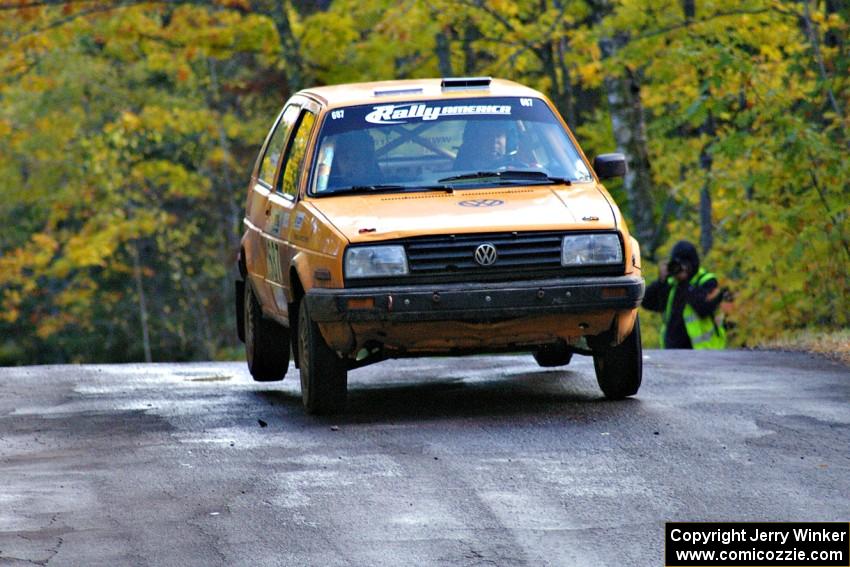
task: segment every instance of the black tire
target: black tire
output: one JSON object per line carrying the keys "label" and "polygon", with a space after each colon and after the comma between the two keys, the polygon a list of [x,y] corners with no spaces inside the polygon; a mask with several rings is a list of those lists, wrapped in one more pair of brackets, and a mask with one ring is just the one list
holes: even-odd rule
{"label": "black tire", "polygon": [[244,319],[245,297],[245,281],[237,279],[235,282],[234,291],[235,291],[234,300],[236,320],[237,334],[238,339],[243,343],[245,342],[245,326]]}
{"label": "black tire", "polygon": [[563,345],[545,345],[532,354],[538,365],[545,368],[563,366],[568,365],[571,360],[573,353],[569,348]]}
{"label": "black tire", "polygon": [[297,301],[289,304],[289,315],[290,329],[294,329],[296,331],[291,333],[290,349],[292,362],[296,369],[300,370],[300,366],[298,340],[298,330],[299,328],[298,321],[300,306],[299,302]]}
{"label": "black tire", "polygon": [[302,299],[299,306],[298,325],[298,344],[303,405],[309,414],[330,414],[342,411],[345,407],[347,396],[347,370],[345,362],[326,344],[317,325],[310,316],[306,299]]}
{"label": "black tire", "polygon": [[611,399],[620,399],[637,394],[642,381],[642,346],[639,319],[637,318],[632,332],[621,344],[614,347],[608,347],[593,356],[597,381],[606,398]]}
{"label": "black tire", "polygon": [[261,382],[278,381],[283,379],[288,369],[290,357],[290,335],[289,330],[275,322],[263,317],[261,308],[253,292],[250,283],[246,282],[244,286],[244,331],[247,365],[254,380]]}

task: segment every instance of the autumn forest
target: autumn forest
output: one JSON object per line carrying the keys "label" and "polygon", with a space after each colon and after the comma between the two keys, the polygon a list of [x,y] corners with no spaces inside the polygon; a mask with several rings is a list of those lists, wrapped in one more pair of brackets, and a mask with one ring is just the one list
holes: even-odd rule
{"label": "autumn forest", "polygon": [[[706,265],[735,292],[729,335],[734,345],[754,346],[789,329],[841,329],[850,326],[850,8],[846,0],[356,0],[164,0],[0,0],[0,364],[228,359],[240,356],[232,306],[234,258],[238,249],[245,189],[261,141],[289,94],[314,85],[397,78],[484,75],[515,80],[541,90],[557,105],[589,156],[617,150],[627,155],[630,174],[609,184],[642,247],[645,277],[651,281],[675,241],[685,238],[697,243]],[[655,347],[657,322],[646,313],[644,343]]]}

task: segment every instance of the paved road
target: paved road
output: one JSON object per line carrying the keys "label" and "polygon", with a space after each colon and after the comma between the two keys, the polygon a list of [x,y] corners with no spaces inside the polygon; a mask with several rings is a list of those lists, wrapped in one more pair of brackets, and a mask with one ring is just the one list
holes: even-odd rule
{"label": "paved road", "polygon": [[850,369],[802,354],[734,352],[701,354],[647,351],[644,385],[637,399],[609,403],[600,398],[589,359],[579,357],[566,369],[540,370],[529,356],[391,361],[352,372],[350,412],[337,418],[311,418],[302,412],[296,371],[279,384],[253,384],[242,363],[35,367],[0,371],[0,565],[120,566],[125,565],[367,566],[486,565],[662,565],[663,523],[669,520],[850,520]]}

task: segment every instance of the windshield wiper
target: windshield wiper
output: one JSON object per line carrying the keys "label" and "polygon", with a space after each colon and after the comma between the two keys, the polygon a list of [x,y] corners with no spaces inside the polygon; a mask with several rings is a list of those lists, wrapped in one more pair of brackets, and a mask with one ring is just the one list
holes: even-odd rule
{"label": "windshield wiper", "polygon": [[516,181],[547,182],[557,184],[571,185],[571,180],[563,178],[551,176],[544,172],[531,170],[507,170],[503,171],[482,171],[447,177],[437,181],[440,183],[463,181],[470,181],[495,178],[501,181]]}
{"label": "windshield wiper", "polygon": [[358,185],[334,189],[330,191],[319,193],[319,195],[343,194],[359,194],[375,192],[401,192],[410,188],[404,185],[390,184],[376,184],[374,185]]}

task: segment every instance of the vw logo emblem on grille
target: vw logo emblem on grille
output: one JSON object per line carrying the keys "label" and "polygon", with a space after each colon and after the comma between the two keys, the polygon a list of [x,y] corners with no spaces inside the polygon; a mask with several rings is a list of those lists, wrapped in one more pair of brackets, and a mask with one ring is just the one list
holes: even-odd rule
{"label": "vw logo emblem on grille", "polygon": [[491,207],[498,206],[504,204],[504,201],[497,199],[477,199],[475,200],[467,200],[457,203],[461,206],[466,207]]}
{"label": "vw logo emblem on grille", "polygon": [[497,251],[495,246],[489,242],[478,246],[475,251],[474,258],[477,263],[482,266],[489,266],[495,263],[497,258]]}

